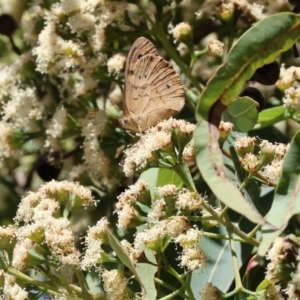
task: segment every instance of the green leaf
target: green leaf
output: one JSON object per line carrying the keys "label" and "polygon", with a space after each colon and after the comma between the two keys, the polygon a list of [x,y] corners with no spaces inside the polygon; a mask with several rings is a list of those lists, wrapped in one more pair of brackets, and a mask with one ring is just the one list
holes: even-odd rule
{"label": "green leaf", "polygon": [[294,215],[300,213],[300,164],[299,166],[300,158],[300,130],[294,137],[286,154],[284,159],[282,173],[276,189],[273,203],[266,220],[270,224],[272,224],[274,228],[270,228],[270,225],[266,224],[262,227],[262,241],[259,247],[258,252],[259,255],[264,256],[266,252],[272,243],[281,233],[285,228],[290,218]]}
{"label": "green leaf", "polygon": [[156,183],[156,186],[163,186],[169,184],[173,184],[177,186],[182,186],[182,181],[178,174],[174,171],[169,169],[161,168],[160,168],[158,172]]}
{"label": "green leaf", "polygon": [[179,187],[182,187],[182,181],[178,174],[174,171],[169,169],[161,168],[152,168],[145,171],[140,175],[139,179],[147,181],[148,183],[152,198],[154,197],[155,189],[158,186],[162,186],[168,184],[173,184]]}
{"label": "green leaf", "polygon": [[211,109],[214,105],[215,120],[215,124],[220,120],[221,114],[226,107],[237,97],[246,81],[250,79],[256,70],[266,64],[273,62],[279,54],[291,48],[300,35],[300,16],[292,13],[284,12],[275,14],[260,21],[243,34],[229,52],[227,61],[218,69],[214,77],[210,79],[198,102],[197,111],[197,118],[199,122],[203,118],[207,120]]}
{"label": "green leaf", "polygon": [[146,263],[137,263],[137,272],[143,283],[146,290],[148,300],[153,300],[157,299],[157,291],[155,287],[154,277],[158,269],[156,260],[152,250],[148,249],[144,252],[147,258],[152,264]]}
{"label": "green leaf", "polygon": [[119,260],[127,267],[128,267],[135,276],[135,278],[139,283],[144,292],[145,292],[145,288],[142,281],[137,272],[135,267],[128,256],[126,251],[113,232],[108,228],[107,229],[107,235],[109,240],[109,244],[116,254]]}
{"label": "green leaf", "polygon": [[[203,271],[196,270],[192,273],[191,286],[195,299],[199,299],[198,295],[204,288],[207,282],[210,282],[224,293],[228,291],[234,279],[234,273],[232,261],[232,254],[228,240],[210,239],[212,238],[203,237],[200,241],[199,245],[208,261],[207,267],[206,265]],[[235,244],[236,256],[238,260],[239,266],[242,266],[243,264],[249,257],[253,248],[250,244],[236,242]],[[227,235],[227,230],[222,226],[213,229],[212,231],[217,234]],[[235,222],[234,225],[239,226]]]}
{"label": "green leaf", "polygon": [[204,179],[216,196],[218,198],[227,206],[243,215],[254,223],[263,224],[264,220],[263,218],[252,204],[247,201],[233,182],[226,177],[225,167],[223,163],[222,155],[218,143],[218,137],[219,131],[215,126],[203,120],[200,125],[198,125],[194,133],[195,146],[196,150],[196,162]]}
{"label": "green leaf", "polygon": [[92,269],[86,274],[86,280],[88,287],[92,292],[100,294],[104,294],[105,293],[103,289],[100,284],[99,279],[99,274],[97,273]]}
{"label": "green leaf", "polygon": [[253,98],[247,97],[239,98],[231,103],[224,112],[223,115],[224,121],[231,122],[234,126],[234,131],[243,132],[247,132],[251,130],[255,125],[258,119],[257,102],[252,99]]}
{"label": "green leaf", "polygon": [[284,115],[285,111],[285,108],[282,106],[277,106],[279,107],[274,107],[269,109],[263,110],[259,115],[258,122],[254,128],[254,130],[264,128],[272,125],[276,123],[286,119]]}

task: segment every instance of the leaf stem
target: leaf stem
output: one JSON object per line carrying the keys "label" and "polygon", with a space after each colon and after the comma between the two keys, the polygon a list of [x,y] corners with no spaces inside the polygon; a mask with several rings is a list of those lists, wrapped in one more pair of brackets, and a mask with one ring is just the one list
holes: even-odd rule
{"label": "leaf stem", "polygon": [[251,237],[251,239],[247,234],[236,227],[229,221],[227,221],[211,208],[204,200],[202,203],[202,207],[206,210],[213,216],[215,220],[227,228],[228,232],[234,233],[246,242],[247,242],[256,247],[260,244],[257,240]]}
{"label": "leaf stem", "polygon": [[235,290],[238,291],[242,290],[243,288],[243,287],[239,271],[239,267],[237,258],[236,253],[235,244],[232,238],[231,239],[231,234],[229,231],[228,234],[230,238],[230,245],[232,257],[233,266],[235,278]]}

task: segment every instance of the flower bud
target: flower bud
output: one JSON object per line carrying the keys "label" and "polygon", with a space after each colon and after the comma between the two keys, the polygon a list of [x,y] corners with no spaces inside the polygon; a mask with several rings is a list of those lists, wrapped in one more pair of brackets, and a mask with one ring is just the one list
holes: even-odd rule
{"label": "flower bud", "polygon": [[182,42],[187,45],[190,46],[190,45],[192,41],[192,29],[190,25],[187,23],[183,22],[176,25],[173,30],[173,36],[176,41]]}
{"label": "flower bud", "polygon": [[250,173],[255,173],[259,171],[261,167],[259,158],[255,155],[250,153],[247,153],[241,161],[241,164],[244,169]]}
{"label": "flower bud", "polygon": [[270,163],[274,160],[275,156],[275,148],[273,144],[268,142],[269,141],[263,141],[260,145],[261,148],[260,153],[260,162],[262,166],[264,166]]}
{"label": "flower bud", "polygon": [[254,151],[254,150],[256,139],[255,137],[238,137],[234,143],[234,148],[238,155],[242,157],[249,153],[253,153]]}
{"label": "flower bud", "polygon": [[231,19],[234,13],[235,9],[234,3],[232,2],[228,3],[222,3],[219,9],[219,14],[220,19],[226,21]]}
{"label": "flower bud", "polygon": [[221,42],[217,40],[213,40],[208,43],[207,47],[209,55],[215,57],[221,57],[223,56],[224,48],[224,43]]}

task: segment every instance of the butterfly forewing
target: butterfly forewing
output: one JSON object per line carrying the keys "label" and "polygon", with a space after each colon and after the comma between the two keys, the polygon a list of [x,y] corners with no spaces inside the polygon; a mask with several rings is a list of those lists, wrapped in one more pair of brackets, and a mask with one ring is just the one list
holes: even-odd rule
{"label": "butterfly forewing", "polygon": [[184,90],[179,76],[174,70],[171,64],[158,55],[156,50],[151,42],[144,38],[138,38],[130,49],[126,65],[124,105],[124,117],[120,120],[123,127],[135,131],[144,130],[151,126],[156,125],[159,121],[170,118],[180,112],[184,104]]}
{"label": "butterfly forewing", "polygon": [[[135,99],[139,103],[136,107],[137,109],[136,113],[150,113],[151,111],[166,110],[171,109],[175,111],[172,114],[161,119],[164,119],[174,115],[180,111],[184,105],[184,90],[179,76],[173,69],[171,65],[161,57],[154,57],[145,56],[136,66],[140,71],[138,76],[132,81],[132,85],[135,87],[136,93],[134,93]],[[143,99],[143,101],[138,101],[139,99]]]}

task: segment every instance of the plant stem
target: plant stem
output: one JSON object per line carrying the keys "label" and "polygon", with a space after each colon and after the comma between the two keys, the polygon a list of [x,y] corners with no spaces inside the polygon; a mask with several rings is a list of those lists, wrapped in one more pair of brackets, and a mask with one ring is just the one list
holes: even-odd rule
{"label": "plant stem", "polygon": [[228,234],[230,238],[230,245],[232,257],[233,266],[235,277],[235,290],[238,291],[242,290],[243,288],[243,287],[239,271],[239,267],[237,258],[236,253],[235,244],[232,238],[231,239],[231,234],[229,231]]}

